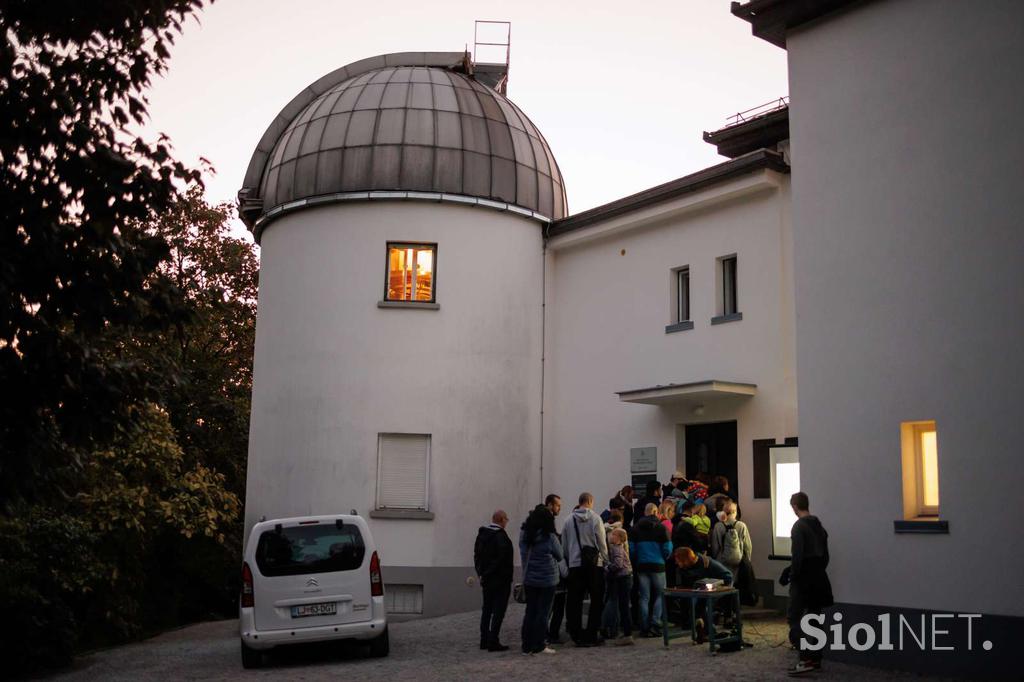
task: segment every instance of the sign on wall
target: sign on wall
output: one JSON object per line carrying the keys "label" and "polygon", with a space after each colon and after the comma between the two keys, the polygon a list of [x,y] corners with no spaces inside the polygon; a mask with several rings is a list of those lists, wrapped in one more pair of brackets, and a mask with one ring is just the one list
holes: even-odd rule
{"label": "sign on wall", "polygon": [[632,474],[642,474],[646,473],[657,474],[657,447],[630,448],[630,466]]}

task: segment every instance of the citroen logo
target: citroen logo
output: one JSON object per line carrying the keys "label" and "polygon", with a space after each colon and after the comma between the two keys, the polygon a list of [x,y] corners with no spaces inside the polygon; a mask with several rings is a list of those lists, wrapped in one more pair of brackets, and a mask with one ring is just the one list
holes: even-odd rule
{"label": "citroen logo", "polygon": [[319,585],[318,580],[315,578],[309,578],[306,583],[307,588],[308,587],[318,587]]}

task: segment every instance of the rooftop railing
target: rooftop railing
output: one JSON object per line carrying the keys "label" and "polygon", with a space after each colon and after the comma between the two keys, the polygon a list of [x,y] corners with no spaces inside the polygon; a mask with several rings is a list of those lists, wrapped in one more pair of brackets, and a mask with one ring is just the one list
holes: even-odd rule
{"label": "rooftop railing", "polygon": [[763,115],[785,108],[789,105],[789,96],[787,95],[744,111],[732,115],[727,117],[727,127],[740,124]]}

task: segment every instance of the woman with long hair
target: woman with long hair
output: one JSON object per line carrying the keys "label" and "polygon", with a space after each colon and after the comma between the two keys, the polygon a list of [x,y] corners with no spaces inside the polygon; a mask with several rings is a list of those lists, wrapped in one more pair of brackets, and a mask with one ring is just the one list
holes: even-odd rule
{"label": "woman with long hair", "polygon": [[546,646],[545,640],[550,612],[559,578],[558,564],[563,558],[562,548],[555,531],[554,519],[560,506],[560,499],[549,494],[547,505],[538,505],[529,515],[521,528],[519,544],[523,567],[523,583],[526,594],[526,609],[522,626],[522,654],[555,653],[554,649]]}

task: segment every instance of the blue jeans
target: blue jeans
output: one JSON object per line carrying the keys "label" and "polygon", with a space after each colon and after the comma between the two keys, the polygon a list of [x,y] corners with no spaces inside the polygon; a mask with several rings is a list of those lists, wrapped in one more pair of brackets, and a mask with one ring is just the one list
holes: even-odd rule
{"label": "blue jeans", "polygon": [[[640,604],[640,626],[642,632],[649,632],[653,624],[660,627],[662,615],[663,601],[663,594],[665,587],[665,575],[662,571],[655,573],[638,573]],[[653,609],[649,608],[652,596],[654,600]]]}
{"label": "blue jeans", "polygon": [[629,636],[632,632],[632,620],[630,612],[630,597],[632,589],[632,575],[626,575],[608,579],[607,597],[602,618],[602,627],[612,636],[616,635],[620,624],[624,635]]}
{"label": "blue jeans", "polygon": [[548,628],[548,622],[555,593],[555,586],[547,587],[537,587],[525,586],[526,596],[526,610],[521,628],[522,648],[523,653],[534,653],[542,651],[546,646],[545,642]]}

